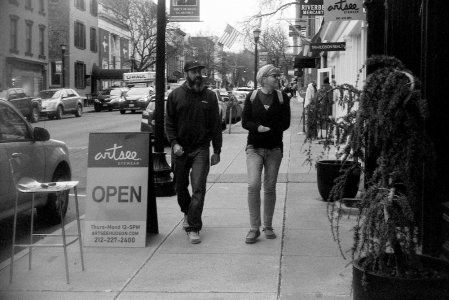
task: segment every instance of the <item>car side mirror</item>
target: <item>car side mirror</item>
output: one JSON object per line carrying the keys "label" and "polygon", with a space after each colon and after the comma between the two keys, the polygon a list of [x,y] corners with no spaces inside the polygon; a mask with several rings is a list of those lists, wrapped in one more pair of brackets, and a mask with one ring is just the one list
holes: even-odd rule
{"label": "car side mirror", "polygon": [[48,130],[45,129],[40,127],[34,127],[33,133],[33,137],[34,141],[47,141],[50,139],[50,135],[48,131]]}

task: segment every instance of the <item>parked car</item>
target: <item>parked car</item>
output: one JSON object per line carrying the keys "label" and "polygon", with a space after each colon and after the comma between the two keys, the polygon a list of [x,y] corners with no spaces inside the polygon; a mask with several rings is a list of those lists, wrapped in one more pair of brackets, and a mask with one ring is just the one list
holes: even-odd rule
{"label": "parked car", "polygon": [[246,98],[247,94],[251,93],[253,90],[252,88],[244,87],[240,87],[232,91],[233,96],[234,95],[241,105],[243,107],[244,102]]}
{"label": "parked car", "polygon": [[[43,128],[31,126],[15,107],[6,101],[0,99],[0,216],[0,220],[13,215],[16,192],[13,177],[17,183],[25,177],[32,178],[39,182],[71,181],[71,171],[67,145],[61,141],[51,140],[49,132]],[[50,224],[55,224],[60,221],[59,210],[60,205],[65,215],[69,200],[68,193],[64,193],[59,199],[53,194],[36,194],[35,200],[38,216]],[[31,209],[31,195],[19,193],[18,206],[19,213]],[[13,169],[11,170],[9,162],[10,158]],[[13,154],[18,157],[13,159]]]}
{"label": "parked car", "polygon": [[123,96],[129,89],[125,87],[114,87],[112,88],[108,88],[99,92],[97,96],[94,101],[94,109],[97,113],[105,109],[109,110],[107,111],[111,111],[114,109],[119,109],[119,103],[120,97],[124,97]]}
{"label": "parked car", "polygon": [[226,103],[221,95],[221,90],[217,89],[212,89],[212,90],[215,94],[216,95],[219,107],[220,119],[221,119],[222,129],[226,129],[226,124],[227,124],[229,119],[226,119],[227,108],[227,104]]}
{"label": "parked car", "polygon": [[[146,108],[142,113],[141,126],[141,132],[148,132],[152,133],[152,137],[154,138],[155,128],[155,113],[154,115],[156,102],[155,99],[155,95],[154,95],[150,97],[150,101]],[[166,111],[166,107],[168,95],[171,91],[171,90],[165,92],[164,101],[164,116],[165,118]],[[168,145],[168,140],[164,130],[164,135],[165,141]]]}
{"label": "parked car", "polygon": [[34,98],[30,96],[26,95],[25,91],[21,88],[10,88],[0,92],[0,98],[5,99],[15,106],[30,122],[34,123],[38,122],[41,110],[42,110],[41,99],[39,98]]}
{"label": "parked car", "polygon": [[119,100],[119,109],[121,114],[125,114],[128,109],[133,113],[137,110],[145,110],[150,102],[150,98],[154,95],[154,89],[151,87],[133,87],[124,94]]}
{"label": "parked car", "polygon": [[83,100],[77,92],[72,89],[62,88],[64,89],[54,89],[44,90],[40,92],[40,96],[42,100],[42,108],[41,115],[47,115],[49,119],[61,119],[64,114],[73,113],[77,117],[81,117],[83,110]]}

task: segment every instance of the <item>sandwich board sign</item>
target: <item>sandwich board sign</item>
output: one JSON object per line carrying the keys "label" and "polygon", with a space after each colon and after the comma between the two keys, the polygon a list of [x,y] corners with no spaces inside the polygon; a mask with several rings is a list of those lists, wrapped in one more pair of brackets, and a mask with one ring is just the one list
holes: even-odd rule
{"label": "sandwich board sign", "polygon": [[145,247],[146,236],[149,153],[150,134],[145,133],[131,132],[115,133],[90,133],[89,140],[85,221],[84,241],[86,246],[105,247]]}

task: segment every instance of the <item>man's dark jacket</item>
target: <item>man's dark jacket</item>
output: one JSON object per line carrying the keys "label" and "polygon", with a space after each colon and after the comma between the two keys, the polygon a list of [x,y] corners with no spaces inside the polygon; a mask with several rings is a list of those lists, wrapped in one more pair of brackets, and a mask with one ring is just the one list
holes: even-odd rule
{"label": "man's dark jacket", "polygon": [[165,119],[165,128],[167,136],[172,146],[178,144],[182,146],[184,150],[188,152],[203,147],[209,147],[211,140],[213,145],[214,153],[221,153],[222,141],[221,121],[220,119],[217,98],[211,90],[205,88],[200,92],[196,92],[189,88],[186,82],[183,85],[173,90],[169,95],[167,101],[167,113]]}
{"label": "man's dark jacket", "polygon": [[[273,102],[267,110],[259,99],[259,93],[263,93],[259,90],[253,101],[250,100],[252,92],[248,94],[245,101],[242,117],[242,127],[249,131],[247,142],[248,145],[251,145],[256,148],[263,148],[270,149],[279,148],[283,149],[283,132],[289,128],[291,118],[290,101],[288,96],[283,92],[283,102],[281,105],[276,91],[273,91],[274,95]],[[264,132],[258,132],[258,128],[260,125],[271,128],[271,130]]]}

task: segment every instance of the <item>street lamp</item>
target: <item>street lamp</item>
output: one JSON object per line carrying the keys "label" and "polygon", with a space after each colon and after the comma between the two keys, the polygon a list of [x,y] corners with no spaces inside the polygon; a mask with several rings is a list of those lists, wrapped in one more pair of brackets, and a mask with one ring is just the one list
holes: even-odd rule
{"label": "street lamp", "polygon": [[65,85],[65,56],[66,46],[65,44],[61,44],[60,47],[61,51],[62,63],[61,69],[62,68],[61,72],[62,74],[62,86],[64,89]]}
{"label": "street lamp", "polygon": [[259,28],[256,28],[253,32],[254,36],[255,46],[255,64],[254,81],[254,89],[258,88],[257,87],[257,82],[258,58],[258,46],[259,38],[261,31]]}

